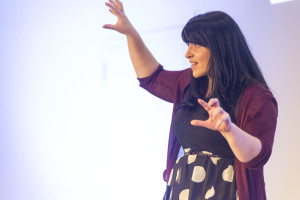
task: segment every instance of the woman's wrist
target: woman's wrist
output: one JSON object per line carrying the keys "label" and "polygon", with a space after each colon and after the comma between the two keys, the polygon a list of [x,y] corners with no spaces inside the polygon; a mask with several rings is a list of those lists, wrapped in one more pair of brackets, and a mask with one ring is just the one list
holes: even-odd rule
{"label": "woman's wrist", "polygon": [[226,131],[220,131],[220,132],[224,137],[226,140],[230,140],[231,138],[236,136],[236,134],[238,131],[239,127],[238,127],[233,123],[231,122],[229,126],[228,125],[228,130]]}

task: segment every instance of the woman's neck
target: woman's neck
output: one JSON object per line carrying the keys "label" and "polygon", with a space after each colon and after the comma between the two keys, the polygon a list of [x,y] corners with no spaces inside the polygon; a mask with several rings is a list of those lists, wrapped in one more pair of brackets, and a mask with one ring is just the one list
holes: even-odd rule
{"label": "woman's neck", "polygon": [[205,97],[208,98],[212,95],[212,82],[210,77],[208,77],[208,86],[207,91]]}

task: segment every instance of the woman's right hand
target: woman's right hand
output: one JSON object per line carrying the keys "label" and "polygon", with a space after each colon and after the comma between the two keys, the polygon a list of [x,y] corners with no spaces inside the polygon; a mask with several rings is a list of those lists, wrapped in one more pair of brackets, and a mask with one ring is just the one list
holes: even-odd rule
{"label": "woman's right hand", "polygon": [[104,3],[110,8],[109,10],[113,15],[117,16],[118,20],[116,24],[107,24],[103,25],[103,28],[114,30],[127,36],[131,34],[135,31],[134,27],[132,25],[125,14],[122,2],[118,0],[109,0],[109,2]]}
{"label": "woman's right hand", "polygon": [[126,35],[128,46],[130,57],[134,68],[138,78],[141,78],[149,76],[155,72],[158,68],[159,64],[148,49],[144,43],[142,39],[130,22],[124,12],[123,6],[120,0],[110,0],[104,4],[109,7],[109,10],[113,15],[117,16],[118,20],[116,24],[104,24],[103,28],[114,30],[125,35]]}

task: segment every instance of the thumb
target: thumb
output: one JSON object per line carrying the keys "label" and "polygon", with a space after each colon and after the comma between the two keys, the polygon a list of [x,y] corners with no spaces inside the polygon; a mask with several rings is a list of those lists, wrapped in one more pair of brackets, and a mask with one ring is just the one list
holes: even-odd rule
{"label": "thumb", "polygon": [[102,28],[114,30],[116,30],[116,27],[114,25],[110,24],[106,24],[102,26]]}

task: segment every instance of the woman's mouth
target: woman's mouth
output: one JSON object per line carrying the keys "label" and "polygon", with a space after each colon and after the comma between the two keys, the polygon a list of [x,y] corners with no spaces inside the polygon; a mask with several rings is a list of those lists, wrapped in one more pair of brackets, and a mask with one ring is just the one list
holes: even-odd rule
{"label": "woman's mouth", "polygon": [[194,69],[198,63],[196,62],[190,64],[193,64],[191,65],[191,69]]}

